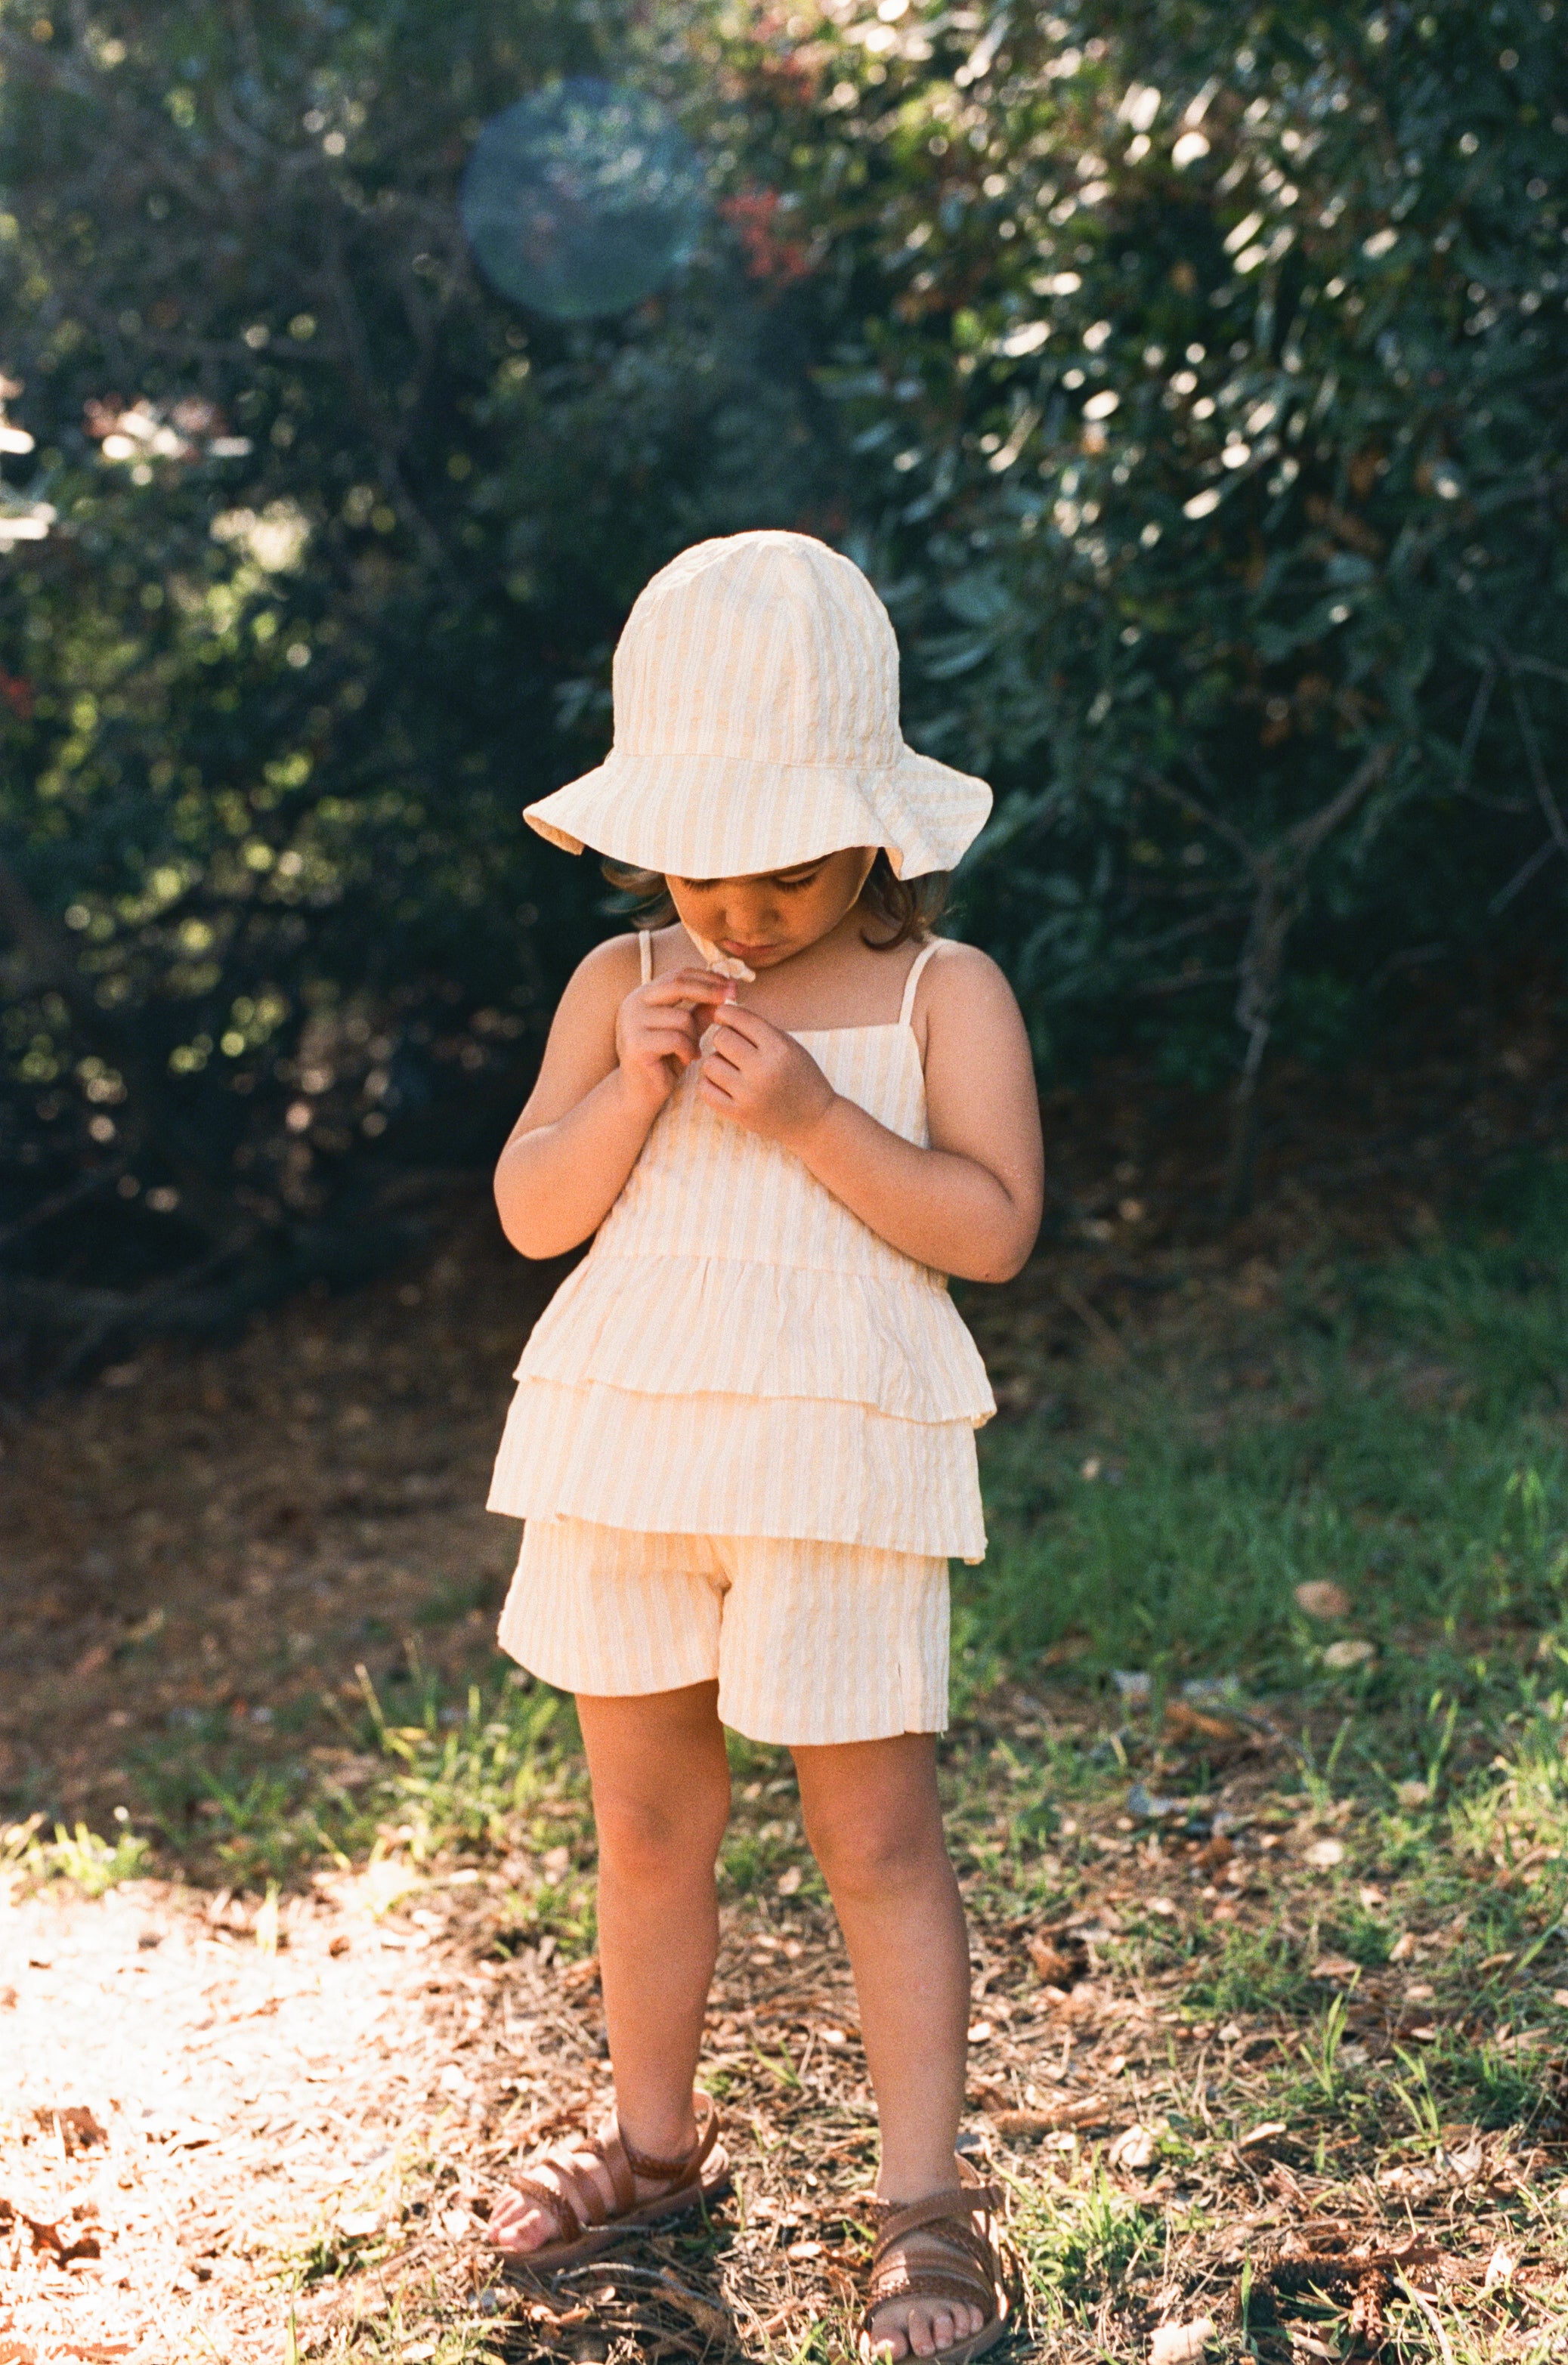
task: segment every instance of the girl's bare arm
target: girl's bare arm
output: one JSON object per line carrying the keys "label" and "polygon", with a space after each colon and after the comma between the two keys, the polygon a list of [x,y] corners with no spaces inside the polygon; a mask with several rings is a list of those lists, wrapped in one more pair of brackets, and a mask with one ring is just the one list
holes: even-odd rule
{"label": "girl's bare arm", "polygon": [[543,1260],[565,1253],[595,1232],[620,1194],[657,1115],[692,1059],[720,985],[701,971],[682,970],[643,986],[635,940],[620,937],[597,947],[576,970],[553,1020],[539,1077],[497,1165],[494,1188],[502,1227],[512,1245],[524,1256]]}
{"label": "girl's bare arm", "polygon": [[719,1032],[704,1065],[703,1097],[726,1115],[791,1149],[828,1189],[890,1245],[938,1271],[970,1280],[1005,1282],[1023,1267],[1037,1234],[1043,1201],[1043,1153],[1037,1094],[1027,1037],[1015,1000],[997,965],[972,947],[955,946],[935,957],[921,983],[926,1029],[925,1074],[931,1148],[910,1144],[837,1093],[801,1045],[753,1012],[725,1005],[719,1014]]}

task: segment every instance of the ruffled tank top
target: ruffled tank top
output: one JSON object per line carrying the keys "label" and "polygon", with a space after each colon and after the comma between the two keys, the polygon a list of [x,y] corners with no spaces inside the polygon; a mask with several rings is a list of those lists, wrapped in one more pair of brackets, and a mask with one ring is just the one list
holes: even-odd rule
{"label": "ruffled tank top", "polygon": [[[726,1119],[701,1103],[695,1062],[665,1105],[591,1248],[537,1322],[514,1374],[516,1383],[487,1507],[521,1519],[563,1516],[639,1531],[810,1539],[978,1562],[986,1551],[974,1433],[996,1410],[980,1352],[951,1301],[946,1278],[887,1243],[821,1183],[795,1153]],[[908,1141],[929,1146],[924,1072],[911,1018],[919,976],[938,946],[930,942],[912,965],[896,1022],[793,1032],[837,1092]],[[651,937],[642,933],[642,975],[652,977]]]}

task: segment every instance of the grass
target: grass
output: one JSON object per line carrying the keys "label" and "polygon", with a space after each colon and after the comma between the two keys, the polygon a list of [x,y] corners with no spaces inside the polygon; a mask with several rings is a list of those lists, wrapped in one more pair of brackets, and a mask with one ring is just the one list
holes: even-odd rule
{"label": "grass", "polygon": [[[1398,1741],[1401,1775],[1426,1779],[1442,1754],[1441,1717],[1485,1709],[1506,1715],[1530,1698],[1517,1661],[1523,1644],[1550,1654],[1568,1602],[1568,1171],[1554,1165],[1517,1176],[1453,1242],[1382,1266],[1293,1276],[1284,1313],[1209,1343],[1176,1328],[1163,1351],[1073,1371],[1074,1401],[987,1433],[983,1451],[992,1547],[984,1566],[961,1577],[959,1616],[964,1679],[980,1693],[999,1671],[1070,1663],[1080,1676],[1145,1669],[1159,1693],[1187,1677],[1242,1677],[1251,1690],[1377,1716],[1383,1747]],[[1300,1606],[1300,1587],[1337,1588],[1344,1607],[1326,1618]]]}
{"label": "grass", "polygon": [[0,1877],[9,1871],[30,1882],[65,1881],[88,1897],[99,1897],[124,1881],[139,1877],[150,1868],[153,1852],[149,1840],[126,1829],[129,1820],[129,1810],[119,1810],[120,1827],[112,1838],[102,1838],[79,1821],[72,1830],[57,1822],[50,1836],[43,1836],[45,1818],[37,1813],[19,1824],[0,1828]]}
{"label": "grass", "polygon": [[[1017,2177],[1014,2231],[1036,2335],[1075,2357],[1135,2355],[1155,2322],[1207,2312],[1241,2205],[1316,2179],[1317,2215],[1364,2214],[1374,2192],[1418,2197],[1468,2142],[1511,2146],[1514,2184],[1487,2202],[1487,2236],[1562,2266],[1559,2186],[1568,2023],[1568,1167],[1518,1171],[1453,1237],[1375,1268],[1347,1265],[1292,1276],[1280,1312],[1204,1338],[1172,1323],[1122,1357],[1039,1375],[1040,1411],[999,1424],[981,1440],[992,1549],[983,1568],[955,1573],[956,1720],[943,1754],[954,1849],[978,1928],[1020,1933],[1117,1908],[1096,1949],[1117,1990],[1152,1999],[1139,2113],[1158,2124],[1145,2189],[1108,2169],[1102,2141],[1070,2136]],[[394,1858],[418,1872],[474,1864],[505,1875],[498,1952],[554,1941],[560,1956],[591,1953],[593,1844],[571,1705],[511,1675],[448,1699],[411,1658],[407,1679],[341,1708],[342,1745],[261,1773],[221,1718],[176,1732],[132,1765],[137,1825],[109,1841],[24,1826],[10,1853],[31,1875],[99,1889],[146,1866],[149,1844],[241,1887],[289,1882],[315,1864]],[[1393,2289],[1385,2326],[1393,2355],[1445,2365],[1562,2353],[1562,2310],[1539,2294]],[[786,1755],[734,1742],[735,1817],[722,1865],[726,1897],[749,1908],[821,1901]],[[1282,2310],[1344,2352],[1345,2308],[1269,2285],[1266,2261],[1216,2336],[1227,2353],[1282,2360]],[[406,2316],[358,2333],[345,2358],[407,2354],[414,2328],[440,2359],[480,2354],[481,2328],[441,2326],[405,2292]],[[330,2247],[295,2266],[297,2279],[332,2277],[354,2264]],[[774,2354],[824,2355],[815,2333],[795,2333]],[[1215,1821],[1220,1798],[1236,1799],[1234,1843]],[[768,2052],[781,2092],[794,2075],[788,2052]]]}
{"label": "grass", "polygon": [[297,1875],[315,1863],[345,1863],[395,1846],[418,1867],[446,1858],[556,1844],[563,1821],[580,1833],[587,1793],[571,1703],[525,1679],[505,1676],[486,1689],[474,1685],[455,1702],[417,1667],[394,1699],[383,1697],[362,1669],[357,1714],[329,1702],[342,1728],[342,1746],[319,1746],[292,1762],[255,1769],[244,1732],[220,1709],[194,1717],[168,1737],[129,1754],[145,1820],[171,1853],[198,1870],[205,1861],[238,1887]]}
{"label": "grass", "polygon": [[1157,2266],[1166,2241],[1162,2210],[1119,2189],[1103,2171],[1093,2170],[1080,2186],[1065,2191],[1043,2180],[1019,2182],[1010,2230],[1025,2268],[1032,2328],[1046,2335],[1058,2330],[1076,2316],[1082,2320],[1084,2297],[1126,2293],[1143,2271]]}

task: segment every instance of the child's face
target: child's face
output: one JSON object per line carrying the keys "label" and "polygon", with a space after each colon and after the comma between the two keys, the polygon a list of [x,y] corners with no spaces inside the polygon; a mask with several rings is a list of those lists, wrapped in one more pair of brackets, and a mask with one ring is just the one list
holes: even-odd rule
{"label": "child's face", "polygon": [[783,870],[728,879],[695,880],[669,875],[666,881],[680,918],[689,930],[756,971],[779,965],[830,933],[855,906],[875,858],[875,848],[847,848]]}

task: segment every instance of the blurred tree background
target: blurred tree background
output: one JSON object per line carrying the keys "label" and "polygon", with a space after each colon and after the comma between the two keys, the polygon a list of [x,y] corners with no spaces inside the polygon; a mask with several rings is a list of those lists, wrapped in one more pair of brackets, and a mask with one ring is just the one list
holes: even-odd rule
{"label": "blurred tree background", "polygon": [[[0,258],[6,320],[0,511],[0,1300],[15,1319],[67,1323],[78,1364],[131,1322],[205,1322],[314,1272],[347,1273],[398,1249],[435,1171],[486,1160],[514,1112],[565,972],[610,919],[598,873],[536,841],[518,809],[602,752],[613,638],[640,584],[684,543],[759,523],[821,532],[868,567],[900,625],[909,736],[994,780],[999,810],[962,875],[961,925],[1010,968],[1045,1070],[1122,1045],[1176,1084],[1233,1087],[1227,1205],[1248,1202],[1261,1063],[1273,1044],[1329,1059],[1375,1028],[1392,980],[1495,949],[1558,948],[1568,867],[1564,744],[1568,81],[1557,0],[1421,11],[1118,0],[1080,11],[858,0],[767,8],[689,0],[161,0],[159,6],[0,2]],[[459,183],[480,129],[520,98],[576,75],[603,75],[658,99],[700,155],[710,201],[690,260],[629,308],[571,319],[508,300],[476,275],[460,224]]]}

